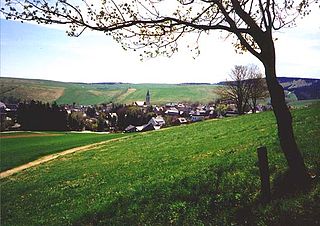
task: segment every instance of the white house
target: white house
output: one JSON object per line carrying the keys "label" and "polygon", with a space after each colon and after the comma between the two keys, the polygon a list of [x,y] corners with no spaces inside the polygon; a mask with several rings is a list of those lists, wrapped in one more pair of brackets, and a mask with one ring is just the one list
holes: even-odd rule
{"label": "white house", "polygon": [[186,118],[182,117],[178,117],[180,118],[177,118],[176,123],[179,124],[186,124],[188,121],[187,122]]}
{"label": "white house", "polygon": [[145,106],[145,102],[143,101],[135,101],[134,104],[135,105],[139,107],[144,107]]}
{"label": "white house", "polygon": [[173,107],[172,107],[166,111],[165,114],[173,116],[175,115],[179,115],[180,114],[179,110]]}
{"label": "white house", "polygon": [[151,118],[149,122],[150,123],[154,125],[155,126],[161,126],[165,125],[165,119],[164,121],[163,117],[159,116],[155,117],[157,118],[153,117]]}
{"label": "white house", "polygon": [[151,123],[146,124],[141,126],[136,126],[136,131],[139,132],[143,132],[153,130],[159,130],[160,128],[160,126],[156,126]]}

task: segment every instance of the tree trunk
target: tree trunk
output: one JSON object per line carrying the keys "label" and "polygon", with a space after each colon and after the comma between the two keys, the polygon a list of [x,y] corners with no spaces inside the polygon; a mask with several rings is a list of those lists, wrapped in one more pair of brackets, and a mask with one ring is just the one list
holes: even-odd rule
{"label": "tree trunk", "polygon": [[304,161],[296,143],[293,131],[292,122],[292,117],[290,112],[285,102],[285,96],[283,88],[279,83],[276,77],[275,62],[275,53],[274,44],[271,38],[271,40],[263,51],[263,56],[262,60],[265,68],[265,72],[268,89],[270,94],[272,107],[276,118],[278,130],[278,136],[280,141],[280,145],[288,164],[290,173],[295,178],[295,182],[303,186],[309,179]]}

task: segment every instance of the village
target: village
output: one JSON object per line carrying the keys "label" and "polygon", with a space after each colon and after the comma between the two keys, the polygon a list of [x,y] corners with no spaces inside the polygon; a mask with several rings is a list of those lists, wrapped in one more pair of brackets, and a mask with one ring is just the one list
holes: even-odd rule
{"label": "village", "polygon": [[[129,105],[109,103],[110,104],[92,105],[87,106],[72,104],[62,105],[52,104],[52,108],[48,111],[48,104],[44,104],[37,102],[32,102],[28,104],[8,104],[0,103],[1,125],[1,131],[5,131],[10,130],[14,131],[19,130],[57,130],[80,131],[108,132],[112,133],[117,132],[141,132],[160,129],[166,127],[198,122],[208,119],[238,116],[236,105],[229,101],[217,101],[209,104],[189,103],[167,103],[163,105],[152,105],[151,100],[151,92],[148,90],[144,101],[136,101]],[[256,112],[268,110],[266,106],[257,105]],[[63,125],[59,127],[49,127],[45,125],[47,121],[51,121],[55,125]],[[39,109],[36,105],[43,106],[42,115],[37,112],[33,113],[34,109]],[[52,116],[52,109],[59,112],[60,117]],[[51,111],[51,115],[43,113]],[[246,113],[253,113],[249,109]],[[24,120],[26,114],[30,116]],[[35,124],[41,124],[41,126],[35,126]]]}

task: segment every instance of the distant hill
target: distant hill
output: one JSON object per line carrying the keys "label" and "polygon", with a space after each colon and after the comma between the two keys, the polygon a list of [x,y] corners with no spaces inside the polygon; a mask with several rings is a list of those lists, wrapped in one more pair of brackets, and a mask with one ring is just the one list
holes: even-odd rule
{"label": "distant hill", "polygon": [[52,102],[56,101],[59,104],[71,104],[73,103],[85,105],[91,105],[111,102],[116,103],[130,104],[136,101],[144,101],[148,89],[151,93],[151,104],[163,104],[169,102],[194,102],[207,103],[215,100],[216,96],[215,92],[216,86],[208,84],[139,84],[117,83],[106,82],[102,83],[73,83],[59,82],[44,80],[22,79],[16,78],[0,77],[0,101],[9,102],[29,100],[37,100],[45,102]]}
{"label": "distant hill", "polygon": [[[43,80],[0,77],[0,101],[7,102],[15,102],[27,100],[37,100],[45,102],[52,102],[56,101],[59,104],[71,104],[73,103],[85,105],[91,105],[111,102],[115,103],[130,104],[135,101],[144,101],[147,90],[151,91],[151,104],[163,104],[169,102],[191,102],[208,103],[213,101],[217,98],[215,91],[217,85],[224,85],[225,81],[217,84],[197,83],[169,84],[136,84],[108,82],[100,83],[72,83]],[[299,100],[320,99],[320,79],[293,78],[283,77],[279,77],[279,81],[284,88],[288,97],[295,100]]]}
{"label": "distant hill", "polygon": [[278,80],[282,86],[283,86],[286,91],[293,92],[297,98],[299,100],[320,99],[320,79],[299,78],[281,77],[279,77]]}
{"label": "distant hill", "polygon": [[[278,80],[288,95],[295,96],[297,100],[303,100],[320,99],[320,79],[301,78],[287,77],[278,77]],[[217,83],[217,85],[224,85],[227,83],[224,81],[222,82]]]}

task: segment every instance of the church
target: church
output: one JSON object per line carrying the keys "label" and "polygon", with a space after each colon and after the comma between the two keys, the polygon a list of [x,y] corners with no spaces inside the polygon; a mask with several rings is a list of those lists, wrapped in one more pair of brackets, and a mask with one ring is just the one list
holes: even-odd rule
{"label": "church", "polygon": [[146,95],[146,99],[145,104],[148,106],[150,106],[150,91],[148,90]]}
{"label": "church", "polygon": [[135,105],[140,107],[151,106],[151,99],[150,90],[148,90],[146,94],[146,96],[145,101],[135,101],[134,104]]}

